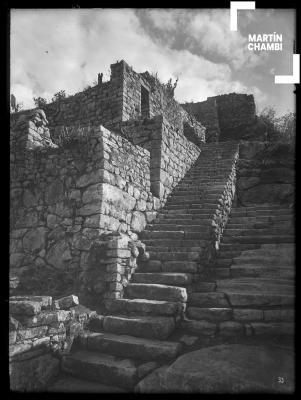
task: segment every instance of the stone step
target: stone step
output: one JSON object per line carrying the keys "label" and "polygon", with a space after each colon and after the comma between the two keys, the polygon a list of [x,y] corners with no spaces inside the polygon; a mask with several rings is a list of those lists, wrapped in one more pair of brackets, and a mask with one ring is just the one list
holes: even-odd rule
{"label": "stone step", "polygon": [[140,238],[141,240],[148,239],[166,239],[166,238],[178,240],[184,238],[184,231],[162,231],[164,230],[158,231],[160,230],[154,231],[149,231],[145,230],[140,233]]}
{"label": "stone step", "polygon": [[248,216],[235,217],[230,214],[229,221],[228,219],[228,224],[237,223],[249,224],[256,223],[272,223],[284,221],[285,222],[289,222],[293,221],[293,216],[289,215],[283,215],[275,216],[277,215],[264,216],[260,216],[246,217]]}
{"label": "stone step", "polygon": [[235,229],[229,228],[227,225],[227,227],[224,233],[223,232],[223,237],[232,236],[248,236],[257,235],[257,234],[262,236],[269,235],[293,235],[294,233],[294,229],[290,228],[284,228],[286,227],[279,228],[271,227],[267,229],[256,229],[252,228],[242,229]]}
{"label": "stone step", "polygon": [[[143,243],[145,243],[147,247],[150,246],[169,247],[171,248],[178,247],[192,248],[201,246],[200,245],[200,240],[191,240],[183,238],[182,240],[175,240],[155,238],[153,239],[143,239]],[[203,244],[207,241],[202,241]],[[180,272],[182,271],[177,271]]]}
{"label": "stone step", "polygon": [[193,275],[188,273],[136,273],[132,275],[131,283],[149,283],[180,286],[185,286],[191,284],[192,282]]}
{"label": "stone step", "polygon": [[[262,204],[258,203],[260,204],[255,204],[252,206],[248,206],[234,207],[233,210],[239,210],[243,211],[248,210],[252,210],[271,209],[281,209],[285,208],[280,205],[275,203],[268,203]],[[294,209],[287,207],[284,209],[292,210]]]}
{"label": "stone step", "polygon": [[231,216],[236,217],[244,217],[244,216],[248,217],[252,217],[252,216],[256,217],[263,216],[280,215],[288,217],[289,217],[293,214],[291,212],[285,209],[280,209],[276,211],[274,210],[264,210],[244,211],[237,211],[233,209],[232,211],[231,209]]}
{"label": "stone step", "polygon": [[180,302],[173,302],[158,300],[136,299],[131,299],[123,298],[121,299],[109,299],[105,301],[105,307],[109,313],[113,314],[126,315],[138,315],[171,316],[180,315],[183,310],[183,304]]}
{"label": "stone step", "polygon": [[223,236],[223,243],[235,243],[235,245],[238,243],[244,244],[245,243],[255,244],[274,243],[294,243],[295,239],[293,235],[258,235],[240,236],[238,235],[234,237],[232,236]]}
{"label": "stone step", "polygon": [[242,243],[226,243],[222,242],[220,245],[220,252],[229,250],[234,251],[242,251],[255,249],[259,249],[261,245],[256,243],[246,243],[248,244]]}
{"label": "stone step", "polygon": [[265,267],[253,265],[232,265],[230,269],[232,278],[239,277],[264,277],[290,279],[294,279],[295,275],[295,271],[293,267],[282,267],[284,268],[278,267]]}
{"label": "stone step", "polygon": [[203,320],[204,321],[200,321],[191,319],[186,319],[182,321],[181,322],[181,329],[185,332],[187,332],[191,334],[203,337],[214,337],[216,334],[218,325],[215,323]]}
{"label": "stone step", "polygon": [[148,272],[150,273],[157,272],[186,273],[198,273],[199,271],[198,263],[190,261],[168,261],[154,260],[150,260],[139,266],[138,272]]}
{"label": "stone step", "polygon": [[187,296],[186,289],[182,287],[174,286],[170,286],[157,284],[133,283],[129,283],[125,291],[127,297],[132,298],[138,298],[142,299],[167,301],[182,302],[187,302]]}
{"label": "stone step", "polygon": [[193,286],[193,292],[214,292],[216,289],[216,285],[215,281],[203,281],[199,282],[195,282]]}
{"label": "stone step", "polygon": [[234,257],[238,257],[242,252],[244,250],[220,250],[217,254],[217,259],[223,260],[221,259],[233,259]]}
{"label": "stone step", "polygon": [[260,293],[232,292],[228,290],[225,292],[229,302],[232,307],[269,307],[274,306],[272,307],[278,306],[282,307],[293,306],[295,301],[295,296],[287,294],[281,294]]}
{"label": "stone step", "polygon": [[171,193],[175,193],[184,195],[186,193],[195,195],[196,193],[205,194],[211,194],[211,195],[215,194],[220,193],[220,190],[224,188],[224,184],[223,182],[218,185],[215,183],[216,188],[212,188],[211,186],[206,185],[207,187],[206,186],[205,188],[203,184],[198,184],[197,182],[194,184],[184,184],[182,181],[174,190],[176,191]]}
{"label": "stone step", "polygon": [[198,261],[200,257],[199,252],[192,252],[188,251],[182,252],[160,252],[147,249],[150,255],[150,259],[152,260],[171,261]]}
{"label": "stone step", "polygon": [[159,254],[160,253],[171,253],[169,254],[179,253],[179,257],[181,257],[180,254],[185,254],[191,252],[193,253],[202,251],[202,247],[192,246],[186,247],[182,246],[182,247],[177,246],[177,247],[172,246],[166,247],[168,246],[164,246],[156,245],[157,246],[148,245],[147,247],[147,251],[148,251]]}
{"label": "stone step", "polygon": [[257,222],[245,224],[241,223],[241,224],[232,223],[228,223],[226,227],[228,229],[239,229],[243,230],[250,229],[264,229],[283,228],[288,229],[288,228],[292,229],[294,228],[294,224],[290,222],[280,221],[279,223],[267,222]]}
{"label": "stone step", "polygon": [[177,210],[163,210],[158,214],[158,218],[169,219],[173,219],[173,217],[175,222],[178,219],[187,219],[192,218],[197,220],[206,221],[211,221],[211,218],[213,214],[212,212],[203,212],[201,211],[197,213],[193,213],[189,212],[189,208],[188,210],[185,210],[185,212],[177,212]]}
{"label": "stone step", "polygon": [[266,321],[287,321],[291,322],[295,321],[295,313],[294,309],[284,309],[283,308],[279,309],[263,310],[263,319]]}
{"label": "stone step", "polygon": [[[212,203],[206,202],[208,203],[203,203],[200,199],[199,203],[193,203],[189,204],[189,209],[190,211],[193,210],[199,211],[200,209],[203,210],[215,210],[217,207],[218,209],[219,204],[216,200]],[[169,205],[165,205],[164,208],[166,210],[180,210],[185,211],[185,205],[183,204],[167,204]]]}
{"label": "stone step", "polygon": [[249,278],[244,280],[240,279],[220,280],[216,281],[216,290],[222,292],[229,290],[235,292],[235,291],[242,292],[249,292],[253,291],[255,292],[283,294],[294,294],[294,282],[290,280],[264,279],[253,279]]}
{"label": "stone step", "polygon": [[212,265],[214,268],[218,268],[229,267],[232,265],[232,259],[230,258],[218,258],[214,261],[212,261]]}
{"label": "stone step", "polygon": [[259,255],[248,256],[244,254],[240,256],[232,259],[234,260],[232,261],[234,265],[248,264],[263,266],[278,265],[282,266],[280,265],[294,266],[295,262],[294,256],[288,256],[276,254],[274,255],[266,255],[268,256],[257,254]]}
{"label": "stone step", "polygon": [[187,312],[188,318],[196,320],[217,321],[225,321],[227,320],[232,319],[232,309],[230,308],[206,308],[192,307],[188,307]]}
{"label": "stone step", "polygon": [[88,350],[99,351],[103,353],[108,353],[114,356],[146,360],[170,360],[176,357],[179,353],[181,349],[181,344],[176,342],[153,340],[131,336],[115,334],[104,332],[97,333],[95,332],[85,332],[81,341]]}
{"label": "stone step", "polygon": [[163,227],[159,229],[161,229],[167,225],[177,225],[182,226],[184,231],[186,226],[189,226],[193,224],[199,226],[201,226],[208,229],[211,225],[212,221],[212,219],[208,218],[207,219],[195,218],[190,214],[190,218],[179,218],[178,219],[176,215],[172,216],[165,215],[167,216],[158,218],[151,223],[153,224],[149,224],[147,227],[151,226],[155,227],[158,225]]}
{"label": "stone step", "polygon": [[169,218],[177,217],[177,215],[181,214],[179,215],[187,214],[194,217],[199,218],[212,218],[216,211],[220,207],[216,206],[212,206],[211,208],[205,207],[207,208],[198,207],[195,205],[196,204],[187,206],[184,204],[182,204],[178,206],[182,208],[167,208],[161,211],[166,211],[162,214],[165,214],[169,216]]}
{"label": "stone step", "polygon": [[170,317],[146,316],[138,316],[132,317],[120,315],[121,316],[105,316],[103,323],[103,329],[107,332],[118,334],[123,335],[121,334],[152,339],[156,339],[163,340],[167,339],[174,330],[176,326],[174,318]]}
{"label": "stone step", "polygon": [[250,325],[252,330],[256,336],[264,336],[268,337],[283,336],[293,336],[295,331],[295,328],[294,323],[284,322],[251,322]]}
{"label": "stone step", "polygon": [[124,388],[133,388],[139,379],[139,375],[138,371],[139,365],[135,360],[122,358],[94,351],[82,350],[77,350],[77,351],[66,356],[63,356],[61,364],[62,370],[67,373],[77,376],[82,379],[84,378],[97,382]]}
{"label": "stone step", "polygon": [[163,223],[158,223],[156,224],[151,224],[147,226],[147,231],[151,230],[158,231],[162,230],[163,231],[177,231],[192,232],[196,232],[209,233],[211,229],[211,227],[205,226],[200,224],[198,225],[194,224],[188,225],[169,224]]}
{"label": "stone step", "polygon": [[119,388],[116,386],[110,386],[96,382],[81,379],[78,377],[74,377],[66,374],[65,376],[58,379],[45,389],[46,392],[65,393],[127,393],[127,390]]}
{"label": "stone step", "polygon": [[203,308],[229,308],[229,304],[225,294],[220,292],[209,292],[205,293],[201,292],[194,292],[189,295],[188,301],[189,307],[192,306]]}
{"label": "stone step", "polygon": [[230,278],[231,276],[231,272],[230,268],[225,268],[227,267],[222,268],[218,268],[210,267],[209,273],[211,278],[219,279],[223,279]]}

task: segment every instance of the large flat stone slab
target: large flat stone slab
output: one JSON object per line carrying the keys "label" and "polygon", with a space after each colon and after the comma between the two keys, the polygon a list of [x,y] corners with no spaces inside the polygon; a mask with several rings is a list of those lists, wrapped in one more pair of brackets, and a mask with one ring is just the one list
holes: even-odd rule
{"label": "large flat stone slab", "polygon": [[134,336],[155,339],[165,340],[172,332],[175,328],[175,323],[174,318],[170,317],[162,317],[140,316],[131,317],[117,316],[106,316],[104,318],[103,327],[105,331],[118,334],[132,335]]}
{"label": "large flat stone slab", "polygon": [[209,347],[186,354],[180,357],[171,365],[162,367],[153,372],[136,385],[136,391],[142,393],[159,392],[166,393],[170,392],[189,393],[284,393],[294,393],[294,351],[277,347],[256,346],[237,344],[228,344]]}
{"label": "large flat stone slab", "polygon": [[182,287],[172,286],[157,284],[130,283],[126,289],[126,293],[128,297],[133,298],[137,298],[153,300],[181,302],[187,302],[187,296],[186,289]]}
{"label": "large flat stone slab", "polygon": [[85,336],[86,347],[90,350],[96,350],[113,355],[129,358],[130,357],[138,359],[155,360],[163,360],[175,358],[181,349],[181,345],[176,342],[153,340],[125,335],[120,335],[108,333],[98,333],[90,332]]}
{"label": "large flat stone slab", "polygon": [[80,350],[72,354],[63,357],[62,362],[62,370],[73,375],[77,376],[82,379],[84,378],[89,380],[96,381],[103,384],[126,388],[130,388],[136,384],[138,380],[137,366],[133,360],[129,359],[124,359],[105,354],[83,350]]}
{"label": "large flat stone slab", "polygon": [[160,315],[171,316],[181,314],[184,309],[185,304],[180,302],[171,302],[155,300],[139,299],[112,299],[106,300],[105,305],[108,311],[115,314],[125,314],[148,315]]}

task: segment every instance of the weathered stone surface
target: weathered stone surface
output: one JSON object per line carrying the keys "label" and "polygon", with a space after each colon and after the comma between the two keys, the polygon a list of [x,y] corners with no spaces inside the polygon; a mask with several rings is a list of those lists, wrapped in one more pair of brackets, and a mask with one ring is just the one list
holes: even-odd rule
{"label": "weathered stone surface", "polygon": [[289,168],[281,167],[268,169],[263,170],[261,174],[260,179],[262,183],[270,183],[274,182],[285,183],[293,183],[294,181],[294,170]]}
{"label": "weathered stone surface", "polygon": [[243,324],[237,322],[231,321],[224,321],[226,322],[221,322],[219,325],[219,334],[223,336],[227,336],[240,335],[244,334],[244,328]]}
{"label": "weathered stone surface", "polygon": [[126,390],[119,388],[115,386],[110,386],[91,381],[83,380],[79,378],[70,377],[68,377],[59,379],[55,381],[52,385],[47,387],[45,391],[49,392],[62,393],[126,393]]}
{"label": "weathered stone surface", "polygon": [[131,223],[131,229],[136,232],[141,232],[145,227],[146,223],[146,219],[143,213],[139,211],[134,211],[132,216]]}
{"label": "weathered stone surface", "polygon": [[64,239],[57,241],[48,251],[46,256],[47,262],[57,269],[63,269],[65,266],[66,262],[71,261],[72,257],[68,240]]}
{"label": "weathered stone surface", "polygon": [[199,338],[195,336],[184,335],[182,336],[181,336],[179,340],[180,342],[181,343],[186,346],[191,346],[195,344],[198,340]]}
{"label": "weathered stone surface", "polygon": [[294,335],[295,329],[294,323],[286,322],[255,322],[250,324],[251,325],[253,330],[254,330],[255,335],[274,336],[285,336]]}
{"label": "weathered stone surface", "polygon": [[127,294],[130,298],[140,298],[152,300],[159,300],[179,302],[187,302],[187,293],[185,288],[181,287],[171,286],[156,284],[138,284],[132,283],[127,286],[126,290]]}
{"label": "weathered stone surface", "polygon": [[175,328],[175,323],[173,318],[169,317],[138,317],[140,316],[132,317],[105,316],[104,320],[103,325],[105,331],[115,333],[135,336],[153,339],[159,339],[163,340],[167,338]]}
{"label": "weathered stone surface", "polygon": [[224,293],[211,292],[213,293],[207,292],[209,293],[192,293],[189,297],[189,304],[198,307],[223,307],[228,308],[229,304]]}
{"label": "weathered stone surface", "polygon": [[56,376],[59,370],[59,360],[53,357],[49,354],[45,354],[35,358],[21,362],[12,362],[10,365],[10,386],[11,390],[16,391],[38,391],[43,390],[51,379]]}
{"label": "weathered stone surface", "polygon": [[[184,393],[252,393],[294,393],[294,352],[275,347],[253,346],[233,344],[214,346],[185,354],[177,359],[173,364],[157,369],[136,385],[136,391],[140,393],[177,392]],[[278,377],[283,377],[285,384],[279,383]]]}
{"label": "weathered stone surface", "polygon": [[234,309],[233,312],[233,316],[235,320],[242,321],[251,321],[262,320],[263,318],[263,312],[262,310],[250,309]]}
{"label": "weathered stone surface", "polygon": [[203,320],[205,321],[188,320],[184,320],[180,323],[183,328],[185,332],[186,331],[203,336],[214,336],[216,332],[217,327],[215,323],[210,322]]}
{"label": "weathered stone surface", "polygon": [[70,295],[56,300],[55,302],[59,309],[68,309],[79,304],[79,302],[78,297],[74,295]]}
{"label": "weathered stone surface", "polygon": [[62,370],[73,375],[76,375],[90,380],[126,388],[131,388],[136,384],[138,379],[136,366],[133,360],[117,358],[118,357],[81,350],[62,358]]}
{"label": "weathered stone surface", "polygon": [[143,298],[131,299],[127,299],[123,298],[123,299],[110,300],[106,300],[105,305],[108,311],[112,313],[126,314],[149,315],[167,315],[165,316],[179,315],[183,312],[184,308],[183,303],[177,302],[171,302],[156,300],[148,300]]}
{"label": "weathered stone surface", "polygon": [[47,229],[43,228],[44,227],[40,227],[31,230],[26,233],[23,239],[23,244],[24,248],[28,251],[38,252],[42,249],[43,249],[45,244],[46,236]]}
{"label": "weathered stone surface", "polygon": [[192,307],[188,307],[187,312],[189,318],[198,320],[217,321],[222,321],[226,320],[231,319],[232,315],[232,309],[228,308],[204,308]]}
{"label": "weathered stone surface", "polygon": [[31,316],[32,315],[38,314],[41,310],[41,304],[38,302],[31,301],[27,300],[19,301],[15,301],[11,300],[9,305],[11,314],[18,314]]}
{"label": "weathered stone surface", "polygon": [[87,348],[91,350],[96,350],[118,356],[149,360],[165,360],[174,358],[180,350],[181,346],[179,343],[166,341],[159,341],[130,336],[106,333],[89,333],[86,338]]}

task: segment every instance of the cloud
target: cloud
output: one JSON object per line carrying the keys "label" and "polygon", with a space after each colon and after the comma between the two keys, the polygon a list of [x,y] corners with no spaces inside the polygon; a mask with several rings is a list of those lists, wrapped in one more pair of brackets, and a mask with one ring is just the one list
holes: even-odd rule
{"label": "cloud", "polygon": [[[189,10],[146,10],[144,14],[132,9],[105,9],[89,10],[69,9],[39,10],[13,10],[11,25],[11,92],[15,94],[17,101],[23,101],[26,108],[34,107],[32,97],[42,96],[49,100],[60,90],[66,90],[66,94],[73,94],[81,90],[96,79],[99,72],[104,72],[104,79],[110,79],[110,64],[122,59],[129,63],[138,72],[157,72],[161,81],[167,82],[169,78],[180,77],[174,97],[179,101],[203,101],[209,96],[235,91],[244,92],[256,89],[260,97],[260,89],[245,84],[237,78],[233,71],[246,65],[250,68],[260,63],[260,57],[244,50],[245,38],[238,32],[230,33],[227,12],[220,10],[203,10],[196,12]],[[149,23],[149,29],[146,28],[143,18]]]}
{"label": "cloud", "polygon": [[[158,73],[160,79],[166,82],[171,77],[180,76],[178,95],[185,94],[198,100],[199,96],[203,99],[204,93],[213,94],[208,82],[214,81],[221,83],[225,80],[230,80],[230,69],[228,65],[210,61],[200,55],[193,54],[186,49],[178,50],[157,43],[144,31],[139,19],[133,10],[103,10],[90,12],[86,10],[25,10],[12,12],[11,55],[11,68],[12,90],[18,98],[29,107],[33,106],[30,97],[35,96],[50,97],[56,92],[63,89],[68,93],[73,93],[81,90],[86,85],[94,80],[100,71],[105,71],[105,77],[109,78],[109,65],[124,58],[138,73],[147,70]],[[158,22],[158,16],[154,11],[151,16]],[[198,94],[194,93],[195,85],[199,86]],[[171,20],[167,18],[169,26],[173,26]],[[30,88],[25,92],[24,87]]]}
{"label": "cloud", "polygon": [[206,12],[201,12],[195,15],[190,21],[190,24],[186,27],[190,34],[190,48],[212,57],[219,57],[222,61],[227,62],[235,69],[239,69],[243,67],[248,68],[261,64],[262,61],[260,56],[248,50],[247,46],[248,42],[246,37],[244,37],[239,31],[230,31],[229,24],[229,10],[206,10]]}

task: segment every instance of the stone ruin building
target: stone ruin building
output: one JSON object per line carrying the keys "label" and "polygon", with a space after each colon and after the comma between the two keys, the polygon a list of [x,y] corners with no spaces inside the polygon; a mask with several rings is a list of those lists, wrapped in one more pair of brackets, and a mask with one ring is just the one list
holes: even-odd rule
{"label": "stone ruin building", "polygon": [[[111,65],[111,78],[72,96],[46,105],[42,108],[11,114],[10,310],[10,376],[12,389],[24,391],[48,390],[59,391],[73,384],[99,392],[113,386],[118,391],[150,392],[156,379],[168,390],[168,379],[161,382],[157,370],[167,374],[171,363],[198,341],[247,337],[265,337],[269,335],[294,335],[294,236],[293,213],[294,191],[294,154],[287,144],[266,142],[265,128],[258,120],[253,96],[233,93],[209,98],[204,102],[180,104],[175,101],[172,90],[147,72],[137,74],[124,60]],[[175,390],[183,388],[185,378],[184,373],[172,383]]]}

